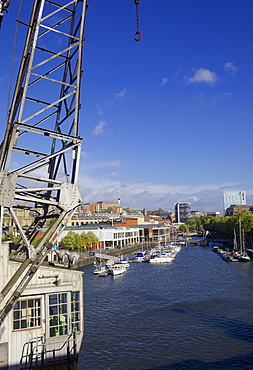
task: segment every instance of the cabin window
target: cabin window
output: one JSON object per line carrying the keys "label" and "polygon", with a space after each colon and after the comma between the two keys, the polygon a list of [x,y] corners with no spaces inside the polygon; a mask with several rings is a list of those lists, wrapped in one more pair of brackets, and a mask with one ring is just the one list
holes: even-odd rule
{"label": "cabin window", "polygon": [[76,331],[80,331],[80,292],[71,292],[71,316],[72,332]]}
{"label": "cabin window", "polygon": [[13,330],[19,330],[23,329],[40,327],[41,325],[41,299],[28,299],[26,300],[21,300],[17,302],[14,306],[13,311]]}
{"label": "cabin window", "polygon": [[67,293],[62,293],[58,294],[55,294],[49,295],[49,313],[50,317],[49,319],[50,333],[50,337],[60,336],[62,335],[66,335],[68,334],[67,319]]}
{"label": "cabin window", "polygon": [[[54,294],[50,294],[48,297],[49,317],[49,336],[52,337],[67,335],[71,332],[80,331],[80,291],[73,291],[75,292],[70,292]],[[68,322],[71,326],[69,328]]]}

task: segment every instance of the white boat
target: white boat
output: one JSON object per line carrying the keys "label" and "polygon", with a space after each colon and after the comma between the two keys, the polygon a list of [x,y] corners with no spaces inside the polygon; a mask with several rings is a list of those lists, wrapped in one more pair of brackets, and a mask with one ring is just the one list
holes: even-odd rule
{"label": "white boat", "polygon": [[125,265],[120,263],[115,263],[114,265],[110,266],[109,273],[114,276],[117,275],[119,275],[125,273],[127,269]]}
{"label": "white boat", "polygon": [[167,253],[162,253],[152,256],[151,257],[149,261],[151,263],[166,263],[170,262],[174,259],[174,255]]}
{"label": "white boat", "polygon": [[144,252],[139,251],[139,252],[136,253],[135,257],[135,261],[137,262],[141,262],[145,261],[146,257]]}
{"label": "white boat", "polygon": [[130,268],[129,260],[127,259],[122,258],[122,255],[119,261],[119,263],[124,265],[124,266],[128,268],[129,266]]}
{"label": "white boat", "polygon": [[242,231],[241,226],[241,218],[239,218],[239,233],[240,247],[238,251],[237,244],[235,228],[234,231],[234,249],[233,256],[236,256],[237,260],[241,262],[248,262],[250,261],[250,257],[247,254],[245,250],[245,245],[244,228]]}
{"label": "white boat", "polygon": [[238,256],[239,261],[244,262],[249,262],[250,261],[250,257],[246,254],[248,253],[242,252],[239,256],[239,258]]}
{"label": "white boat", "polygon": [[127,268],[131,267],[130,266],[129,262],[126,260],[120,260],[122,261],[118,262]]}
{"label": "white boat", "polygon": [[181,249],[182,247],[179,245],[170,245],[169,247],[173,250],[178,253]]}
{"label": "white boat", "polygon": [[104,277],[108,276],[110,271],[108,270],[110,269],[106,269],[102,271],[97,275],[100,277]]}
{"label": "white boat", "polygon": [[97,265],[93,272],[95,276],[96,275],[99,275],[105,272],[106,270],[107,272],[107,270],[106,266],[101,265]]}

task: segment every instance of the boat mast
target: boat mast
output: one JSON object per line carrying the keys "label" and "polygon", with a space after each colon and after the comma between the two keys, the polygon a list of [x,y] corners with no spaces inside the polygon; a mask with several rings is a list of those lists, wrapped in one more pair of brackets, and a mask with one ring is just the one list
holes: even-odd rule
{"label": "boat mast", "polygon": [[234,229],[234,251],[237,251],[237,240],[235,227]]}
{"label": "boat mast", "polygon": [[239,217],[239,237],[240,243],[239,248],[240,246],[239,250],[240,248],[240,252],[242,252],[242,234],[241,221],[241,217]]}

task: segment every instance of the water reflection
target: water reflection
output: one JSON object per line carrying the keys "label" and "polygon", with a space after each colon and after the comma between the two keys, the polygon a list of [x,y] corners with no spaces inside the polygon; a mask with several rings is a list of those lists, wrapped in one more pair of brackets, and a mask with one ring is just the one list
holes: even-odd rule
{"label": "water reflection", "polygon": [[126,273],[116,279],[111,276],[104,278],[93,277],[92,267],[85,268],[85,337],[80,355],[79,369],[115,369],[119,370],[142,369],[253,369],[253,327],[250,321],[253,311],[252,289],[253,273],[253,261],[249,263],[226,263],[208,247],[184,247],[172,263],[159,266],[146,263],[132,264]]}

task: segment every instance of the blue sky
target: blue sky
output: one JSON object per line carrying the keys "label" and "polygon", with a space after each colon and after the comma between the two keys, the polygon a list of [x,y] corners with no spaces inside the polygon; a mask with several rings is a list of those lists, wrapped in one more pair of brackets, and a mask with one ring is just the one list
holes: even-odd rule
{"label": "blue sky", "polygon": [[[253,0],[161,0],[157,2],[149,0],[139,0],[140,25],[143,37],[140,42],[134,42],[135,26],[135,6],[133,0],[90,0],[86,20],[82,86],[80,124],[80,134],[83,138],[83,152],[80,170],[79,185],[84,202],[115,201],[120,197],[123,207],[172,210],[176,202],[191,202],[191,210],[208,211],[222,211],[222,191],[235,190],[245,190],[247,195],[247,205],[253,205],[252,137],[253,131],[253,67],[252,24]],[[0,85],[2,136],[4,132],[10,67],[16,16],[18,7],[17,2],[12,2],[3,22],[1,31],[1,62]],[[29,12],[30,1],[24,0],[24,10]],[[18,43],[16,58],[17,65],[21,47]]]}

